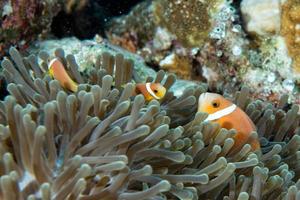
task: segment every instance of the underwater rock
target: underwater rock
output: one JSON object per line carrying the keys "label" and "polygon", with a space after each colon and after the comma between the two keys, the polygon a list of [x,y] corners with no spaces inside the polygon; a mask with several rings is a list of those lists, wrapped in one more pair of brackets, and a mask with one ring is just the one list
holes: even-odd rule
{"label": "underwater rock", "polygon": [[280,0],[243,0],[240,5],[241,12],[244,20],[246,29],[249,33],[253,33],[259,35],[257,36],[262,36],[273,35],[277,33],[279,33],[280,29],[281,7]]}
{"label": "underwater rock", "polygon": [[281,0],[269,0],[263,1],[243,0],[241,3],[241,10],[245,24],[246,29],[249,33],[253,33],[257,35],[266,38],[270,36],[277,37],[282,36],[285,40],[285,44],[288,50],[288,54],[293,60],[293,68],[295,72],[299,74],[300,70],[300,50],[299,52],[300,46],[300,24],[300,5],[299,1],[295,0],[279,1]]}

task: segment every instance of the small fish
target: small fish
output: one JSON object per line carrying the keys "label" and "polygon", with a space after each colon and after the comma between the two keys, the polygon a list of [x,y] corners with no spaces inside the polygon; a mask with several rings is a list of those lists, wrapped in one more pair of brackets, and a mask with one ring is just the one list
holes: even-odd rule
{"label": "small fish", "polygon": [[49,64],[49,66],[48,68],[50,76],[57,80],[58,80],[62,87],[69,90],[73,92],[76,92],[78,88],[78,84],[73,81],[70,77],[65,69],[64,65],[62,63],[58,58],[54,58]]}
{"label": "small fish", "polygon": [[[250,135],[252,131],[256,131],[256,128],[252,121],[243,110],[242,110],[234,104],[222,96],[218,94],[212,93],[205,93],[200,95],[198,103],[198,112],[205,112],[209,114],[205,121],[212,121],[218,123],[222,128],[231,129],[235,129],[237,132],[234,138],[235,139],[235,143],[233,147],[234,150],[240,149],[248,140]],[[251,146],[253,151],[260,150],[260,144],[257,139],[254,139],[248,142]]]}
{"label": "small fish", "polygon": [[159,100],[163,98],[165,96],[166,92],[166,88],[159,83],[153,83],[147,82],[149,83],[142,83],[136,84],[135,94],[143,94],[145,98],[146,101],[150,101],[154,99]]}

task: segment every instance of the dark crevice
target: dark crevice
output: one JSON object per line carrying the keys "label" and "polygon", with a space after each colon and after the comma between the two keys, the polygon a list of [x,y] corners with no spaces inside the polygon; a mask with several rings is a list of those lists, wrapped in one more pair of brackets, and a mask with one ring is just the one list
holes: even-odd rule
{"label": "dark crevice", "polygon": [[57,16],[53,18],[53,21],[51,25],[51,30],[53,35],[59,38],[74,36],[80,39],[89,39],[93,38],[95,34],[104,35],[104,29],[105,25],[111,18],[125,14],[129,13],[132,7],[142,1],[140,0],[103,0],[89,0],[85,7],[77,11],[75,9],[72,13],[68,13],[64,10],[60,11]]}

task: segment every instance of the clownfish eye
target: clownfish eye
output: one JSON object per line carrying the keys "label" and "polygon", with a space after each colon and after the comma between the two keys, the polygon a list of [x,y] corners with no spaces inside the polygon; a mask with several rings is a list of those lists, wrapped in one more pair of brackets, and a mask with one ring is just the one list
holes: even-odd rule
{"label": "clownfish eye", "polygon": [[214,108],[218,108],[220,106],[220,102],[218,100],[214,100],[213,102],[212,100],[212,105]]}
{"label": "clownfish eye", "polygon": [[156,90],[153,90],[154,93],[158,93],[158,90],[154,89]]}

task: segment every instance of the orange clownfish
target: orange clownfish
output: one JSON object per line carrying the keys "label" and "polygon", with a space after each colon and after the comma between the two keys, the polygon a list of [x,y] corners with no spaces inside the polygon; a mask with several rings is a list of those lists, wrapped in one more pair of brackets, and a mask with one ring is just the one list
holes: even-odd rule
{"label": "orange clownfish", "polygon": [[136,84],[135,94],[140,94],[144,95],[146,101],[150,101],[154,99],[159,100],[163,98],[165,96],[166,92],[166,88],[159,83],[151,83],[147,82],[149,83],[142,83]]}
{"label": "orange clownfish", "polygon": [[[235,150],[239,149],[247,142],[252,131],[256,131],[256,127],[252,121],[243,110],[242,110],[234,104],[222,96],[218,94],[212,93],[205,93],[200,95],[198,103],[198,112],[205,112],[209,114],[205,121],[212,121],[218,123],[222,128],[231,129],[235,129],[237,132],[234,137],[235,143],[233,147]],[[252,140],[248,142],[251,146],[253,151],[259,150],[261,146],[257,138]]]}
{"label": "orange clownfish", "polygon": [[65,69],[64,65],[62,63],[58,58],[54,58],[49,64],[49,66],[48,68],[50,76],[58,80],[62,87],[69,90],[73,92],[76,92],[78,88],[78,84],[73,81],[70,77]]}

